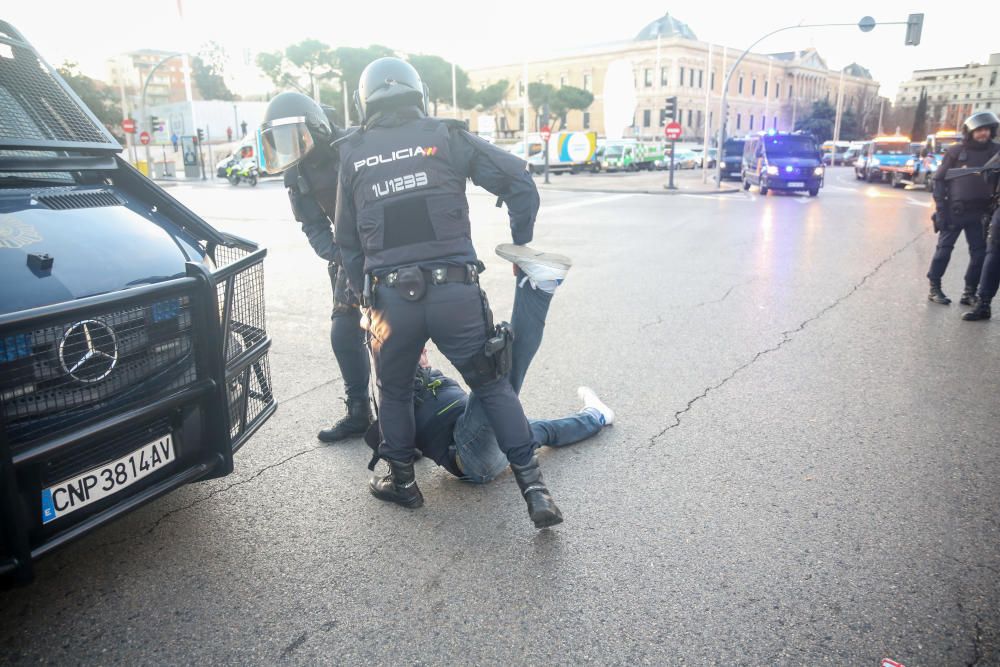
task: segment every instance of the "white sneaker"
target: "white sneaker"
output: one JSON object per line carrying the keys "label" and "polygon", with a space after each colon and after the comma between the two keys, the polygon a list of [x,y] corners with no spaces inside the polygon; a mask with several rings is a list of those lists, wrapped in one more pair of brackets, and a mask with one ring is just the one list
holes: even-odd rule
{"label": "white sneaker", "polygon": [[563,281],[569,269],[572,265],[572,261],[569,257],[554,253],[539,251],[524,245],[502,244],[497,246],[495,251],[501,257],[517,265],[530,281],[534,287],[551,291]]}
{"label": "white sneaker", "polygon": [[577,394],[584,402],[586,408],[590,408],[595,410],[600,414],[600,418],[602,425],[607,426],[613,424],[615,417],[614,411],[601,401],[593,390],[588,387],[582,386],[578,388]]}

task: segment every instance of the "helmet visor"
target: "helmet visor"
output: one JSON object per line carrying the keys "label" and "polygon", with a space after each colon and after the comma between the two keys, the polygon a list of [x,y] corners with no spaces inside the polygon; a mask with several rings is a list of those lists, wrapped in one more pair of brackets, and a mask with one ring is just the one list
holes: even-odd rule
{"label": "helmet visor", "polygon": [[262,169],[270,174],[280,173],[295,164],[305,156],[314,147],[314,141],[305,121],[305,117],[292,117],[278,119],[264,123],[261,127],[262,157]]}

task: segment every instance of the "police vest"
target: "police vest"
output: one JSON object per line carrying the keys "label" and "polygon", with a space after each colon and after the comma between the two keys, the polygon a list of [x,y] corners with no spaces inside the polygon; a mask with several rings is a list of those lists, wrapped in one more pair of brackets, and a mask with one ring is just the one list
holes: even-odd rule
{"label": "police vest", "polygon": [[354,134],[341,151],[341,170],[351,188],[361,246],[366,258],[365,272],[376,272],[413,264],[473,262],[477,258],[471,239],[468,202],[465,195],[466,174],[457,172],[452,165],[448,126],[440,120],[421,117],[396,127],[377,126]]}
{"label": "police vest", "polygon": [[[991,190],[985,179],[980,175],[975,174],[953,179],[948,182],[949,199],[953,202],[962,202],[977,208],[986,208],[991,197]],[[980,149],[971,148],[963,143],[952,146],[948,149],[957,153],[953,168],[970,167],[983,167],[988,160],[1000,151],[1000,144],[991,141],[988,145]]]}

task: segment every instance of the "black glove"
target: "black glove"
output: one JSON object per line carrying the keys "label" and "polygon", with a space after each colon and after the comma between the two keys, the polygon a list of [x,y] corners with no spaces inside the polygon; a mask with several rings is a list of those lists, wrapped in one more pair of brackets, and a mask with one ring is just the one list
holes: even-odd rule
{"label": "black glove", "polygon": [[950,216],[943,210],[937,210],[932,216],[933,228],[935,233],[939,233],[943,231],[947,231],[951,229],[951,223]]}

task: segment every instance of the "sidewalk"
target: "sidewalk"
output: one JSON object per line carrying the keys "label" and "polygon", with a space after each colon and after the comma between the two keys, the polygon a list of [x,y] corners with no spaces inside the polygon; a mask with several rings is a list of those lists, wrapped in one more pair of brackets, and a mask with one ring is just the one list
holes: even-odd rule
{"label": "sidewalk", "polygon": [[669,181],[669,171],[633,172],[562,174],[550,173],[550,185],[545,185],[543,176],[537,174],[534,178],[540,190],[582,191],[595,192],[672,195],[677,194],[731,194],[740,192],[739,184],[734,181],[724,181],[721,188],[717,188],[713,180],[714,170],[709,170],[709,179],[707,183],[702,183],[702,170],[675,170],[674,177],[675,190],[667,190],[666,186]]}

